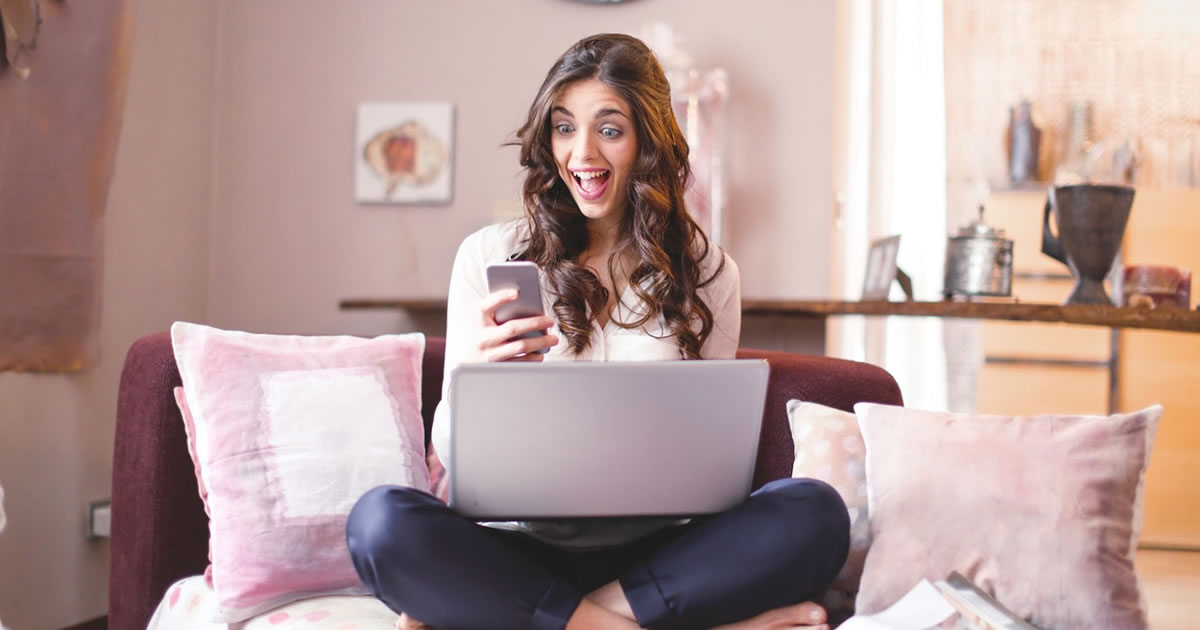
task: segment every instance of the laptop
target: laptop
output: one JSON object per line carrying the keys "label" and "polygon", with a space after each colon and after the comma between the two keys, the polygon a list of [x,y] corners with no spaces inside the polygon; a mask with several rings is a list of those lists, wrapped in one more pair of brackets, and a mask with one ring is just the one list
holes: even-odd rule
{"label": "laptop", "polygon": [[684,517],[721,512],[743,501],[751,490],[769,371],[764,360],[683,360],[654,362],[570,362],[466,364],[451,373],[450,507],[475,520],[523,520],[639,516]]}

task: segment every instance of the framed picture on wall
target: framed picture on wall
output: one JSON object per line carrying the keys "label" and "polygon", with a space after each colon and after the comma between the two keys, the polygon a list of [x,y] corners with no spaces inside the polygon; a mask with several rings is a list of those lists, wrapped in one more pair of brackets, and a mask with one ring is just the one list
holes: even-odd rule
{"label": "framed picture on wall", "polygon": [[357,113],[355,153],[355,200],[360,203],[431,204],[450,203],[453,195],[453,136],[454,118],[453,105],[449,103],[383,102],[364,102],[359,105]]}

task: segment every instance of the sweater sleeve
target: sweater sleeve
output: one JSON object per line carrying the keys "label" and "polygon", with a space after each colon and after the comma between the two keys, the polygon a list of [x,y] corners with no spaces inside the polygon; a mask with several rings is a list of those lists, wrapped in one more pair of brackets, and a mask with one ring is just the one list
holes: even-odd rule
{"label": "sweater sleeve", "polygon": [[446,338],[442,395],[435,412],[432,435],[433,444],[445,466],[449,469],[450,447],[450,392],[452,371],[469,357],[471,347],[481,328],[479,303],[487,294],[482,234],[478,232],[467,237],[459,247],[453,266],[448,291],[446,319]]}
{"label": "sweater sleeve", "polygon": [[713,329],[701,349],[701,357],[707,359],[734,359],[739,344],[741,320],[740,277],[738,267],[732,258],[722,252],[724,267],[712,283],[703,289],[703,298],[713,314]]}

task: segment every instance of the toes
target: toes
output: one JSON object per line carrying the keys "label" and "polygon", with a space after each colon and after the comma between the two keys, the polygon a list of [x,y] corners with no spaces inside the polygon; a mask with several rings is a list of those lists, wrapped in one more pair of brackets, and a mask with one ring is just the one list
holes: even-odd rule
{"label": "toes", "polygon": [[394,625],[395,630],[429,630],[429,628],[426,624],[414,619],[406,614],[402,614],[396,621]]}
{"label": "toes", "polygon": [[815,602],[803,602],[794,606],[788,608],[788,613],[798,624],[805,625],[823,625],[827,620],[826,612],[824,608]]}

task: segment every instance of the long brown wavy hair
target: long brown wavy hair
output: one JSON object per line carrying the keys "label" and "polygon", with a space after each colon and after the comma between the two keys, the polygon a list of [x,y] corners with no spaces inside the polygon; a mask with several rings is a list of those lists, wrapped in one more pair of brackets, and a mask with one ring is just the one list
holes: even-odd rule
{"label": "long brown wavy hair", "polygon": [[682,358],[699,359],[701,346],[713,330],[713,313],[697,293],[723,271],[724,257],[712,276],[702,277],[701,262],[711,253],[708,239],[686,210],[683,191],[691,176],[687,143],[672,113],[668,80],[652,51],[640,39],[620,34],[601,34],[582,39],[565,52],[550,69],[514,142],[520,147],[520,164],[527,170],[522,192],[530,238],[514,258],[535,262],[542,269],[555,297],[553,308],[571,351],[577,353],[589,347],[592,321],[587,312],[598,313],[607,306],[609,295],[595,274],[578,260],[590,242],[585,218],[560,176],[551,148],[550,112],[557,97],[572,83],[597,78],[620,94],[631,107],[637,136],[637,155],[627,192],[627,206],[616,251],[607,261],[613,277],[619,252],[636,261],[628,282],[647,308],[644,314],[632,321],[612,320],[623,328],[638,328],[662,315],[668,336],[675,336]]}

